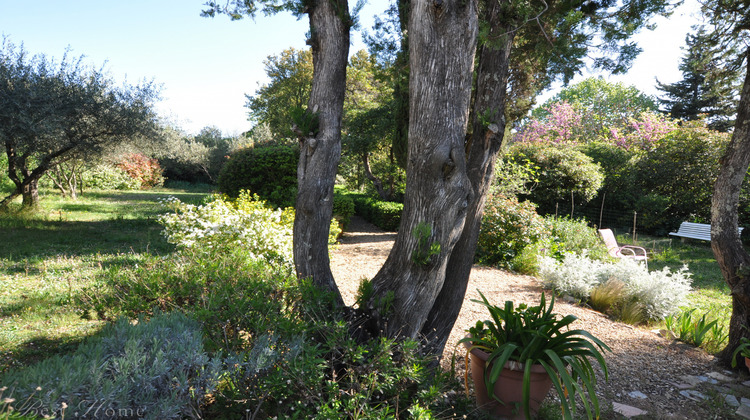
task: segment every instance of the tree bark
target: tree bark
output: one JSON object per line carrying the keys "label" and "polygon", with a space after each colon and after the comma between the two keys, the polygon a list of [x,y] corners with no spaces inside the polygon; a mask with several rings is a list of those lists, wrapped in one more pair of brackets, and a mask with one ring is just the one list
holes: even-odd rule
{"label": "tree bark", "polygon": [[38,207],[39,203],[38,186],[38,178],[32,178],[30,179],[26,179],[22,187],[22,207],[25,209],[32,209]]}
{"label": "tree bark", "polygon": [[506,93],[509,74],[509,59],[514,36],[513,27],[507,22],[500,22],[499,15],[502,4],[498,1],[493,1],[484,6],[482,18],[492,29],[480,48],[475,97],[473,111],[472,132],[467,148],[467,169],[472,191],[468,205],[466,220],[458,242],[449,258],[444,283],[423,327],[421,333],[426,339],[425,353],[441,355],[463,304],[473,263],[487,194],[494,179],[495,162],[502,145],[506,124],[504,113],[506,104]]}
{"label": "tree bark", "polygon": [[346,0],[317,0],[309,11],[311,36],[308,42],[312,47],[314,71],[308,111],[318,116],[318,132],[311,137],[303,137],[300,141],[300,156],[298,168],[298,193],[296,201],[296,214],[294,224],[294,258],[298,278],[311,278],[316,285],[335,294],[339,304],[344,305],[330,269],[328,250],[328,236],[332,214],[334,181],[341,150],[341,127],[349,46],[349,30],[351,24]]}
{"label": "tree bark", "polygon": [[738,233],[738,208],[741,186],[750,165],[750,48],[745,53],[748,67],[740,99],[734,131],[726,152],[721,161],[721,166],[714,190],[711,209],[711,247],[732,295],[732,313],[730,321],[728,345],[718,355],[722,363],[729,366],[731,362],[732,354],[743,336],[750,338],[750,264],[750,256],[744,249]]}
{"label": "tree bark", "polygon": [[385,264],[372,281],[373,295],[367,303],[383,334],[392,337],[416,337],[423,325],[443,284],[448,259],[461,233],[471,192],[466,170],[464,144],[471,94],[472,76],[478,26],[476,3],[462,0],[412,0],[409,23],[410,93],[407,174],[404,207],[398,236]]}

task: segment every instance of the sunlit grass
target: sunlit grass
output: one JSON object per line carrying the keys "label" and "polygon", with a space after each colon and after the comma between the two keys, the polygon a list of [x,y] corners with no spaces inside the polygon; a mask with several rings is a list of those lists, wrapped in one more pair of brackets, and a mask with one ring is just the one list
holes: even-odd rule
{"label": "sunlit grass", "polygon": [[53,191],[43,191],[40,210],[32,213],[22,213],[13,208],[10,213],[0,215],[0,334],[0,373],[11,367],[29,363],[54,353],[72,350],[81,339],[99,330],[102,325],[101,321],[84,320],[73,306],[72,298],[83,288],[89,286],[102,271],[114,266],[130,267],[152,254],[168,254],[174,249],[163,237],[155,218],[166,210],[157,199],[173,195],[184,201],[200,203],[207,193],[162,189],[153,191],[90,192],[75,201],[63,199]]}

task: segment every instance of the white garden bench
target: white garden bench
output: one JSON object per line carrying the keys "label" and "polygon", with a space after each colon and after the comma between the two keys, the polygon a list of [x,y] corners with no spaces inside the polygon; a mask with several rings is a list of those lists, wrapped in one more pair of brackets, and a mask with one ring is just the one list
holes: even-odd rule
{"label": "white garden bench", "polygon": [[[670,232],[669,235],[684,238],[695,239],[707,241],[711,241],[711,228],[710,224],[695,223],[689,222],[682,222],[677,232]],[[743,227],[738,227],[738,233],[741,234]]]}

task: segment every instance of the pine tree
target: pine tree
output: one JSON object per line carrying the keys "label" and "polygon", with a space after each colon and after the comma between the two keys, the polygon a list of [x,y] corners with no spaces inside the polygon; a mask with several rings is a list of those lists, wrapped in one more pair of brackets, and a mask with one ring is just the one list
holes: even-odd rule
{"label": "pine tree", "polygon": [[723,65],[726,57],[738,55],[737,51],[728,51],[716,48],[707,34],[705,27],[697,27],[695,33],[686,35],[686,52],[679,67],[684,79],[672,84],[665,84],[657,81],[657,88],[667,95],[658,99],[664,110],[673,118],[685,120],[695,120],[705,117],[710,128],[724,132],[729,131],[734,125],[734,117],[737,107],[737,94],[742,76],[742,72],[730,71]]}

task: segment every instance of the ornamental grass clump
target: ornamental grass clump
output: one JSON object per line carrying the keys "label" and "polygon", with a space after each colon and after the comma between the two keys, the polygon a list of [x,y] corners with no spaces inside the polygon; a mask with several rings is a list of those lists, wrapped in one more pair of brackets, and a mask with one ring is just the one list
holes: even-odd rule
{"label": "ornamental grass clump", "polygon": [[[488,308],[491,319],[479,322],[468,330],[469,336],[459,341],[470,344],[469,350],[478,349],[489,354],[485,367],[485,384],[487,390],[493,390],[507,362],[515,362],[523,371],[523,408],[526,418],[531,418],[530,405],[530,387],[532,366],[541,365],[550,377],[559,397],[565,419],[571,419],[576,410],[577,397],[582,403],[589,419],[599,416],[599,403],[596,394],[596,378],[591,359],[595,360],[602,369],[605,379],[608,379],[608,370],[602,353],[611,350],[606,344],[585,330],[570,329],[570,325],[577,319],[573,314],[561,317],[553,312],[554,295],[548,306],[543,293],[540,305],[528,307],[525,303],[515,307],[513,301],[506,301],[504,307],[493,306],[480,291],[481,300],[471,300]],[[501,403],[506,404],[497,396],[492,396]]]}

